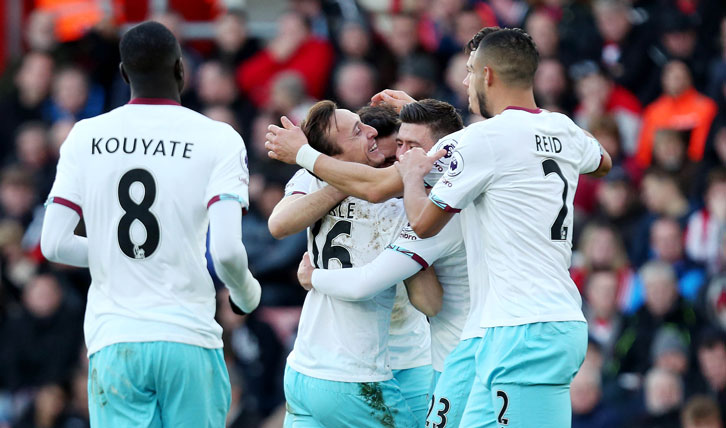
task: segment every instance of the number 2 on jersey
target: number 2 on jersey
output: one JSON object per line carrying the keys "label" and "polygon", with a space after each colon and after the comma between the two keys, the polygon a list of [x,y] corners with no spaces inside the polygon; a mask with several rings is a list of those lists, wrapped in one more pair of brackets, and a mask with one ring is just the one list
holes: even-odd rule
{"label": "number 2 on jersey", "polygon": [[[143,259],[151,256],[158,247],[160,236],[160,230],[158,220],[149,209],[153,205],[156,195],[156,183],[151,173],[143,169],[134,169],[125,173],[121,178],[118,188],[118,194],[119,202],[124,211],[118,225],[118,241],[121,251],[127,256],[133,259]],[[131,232],[131,225],[137,219],[146,229],[146,238],[143,243],[137,244],[132,241]],[[137,182],[144,186],[144,196],[139,204],[131,196],[131,186]]]}
{"label": "number 2 on jersey", "polygon": [[556,241],[566,241],[568,238],[568,226],[562,226],[568,213],[567,205],[566,204],[568,192],[568,185],[567,181],[562,173],[560,168],[556,161],[552,159],[546,159],[542,162],[542,166],[545,177],[554,172],[563,181],[562,201],[562,206],[554,222],[551,227],[551,240]]}

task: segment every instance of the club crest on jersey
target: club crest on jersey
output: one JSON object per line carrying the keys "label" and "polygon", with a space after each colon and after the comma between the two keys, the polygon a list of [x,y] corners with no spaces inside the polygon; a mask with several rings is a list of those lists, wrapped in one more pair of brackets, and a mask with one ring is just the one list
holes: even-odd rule
{"label": "club crest on jersey", "polygon": [[454,177],[460,174],[464,167],[464,162],[463,158],[459,152],[455,151],[452,156],[452,160],[450,161],[449,168],[447,172],[447,175]]}

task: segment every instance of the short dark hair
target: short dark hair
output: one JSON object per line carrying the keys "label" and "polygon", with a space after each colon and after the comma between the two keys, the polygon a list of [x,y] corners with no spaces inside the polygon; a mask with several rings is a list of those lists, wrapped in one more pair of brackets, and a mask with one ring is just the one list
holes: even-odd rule
{"label": "short dark hair", "polygon": [[330,132],[331,126],[337,126],[335,116],[337,105],[333,102],[329,100],[324,100],[318,102],[312,106],[308,112],[306,119],[302,122],[301,127],[308,140],[310,146],[324,154],[331,156],[337,155],[342,153],[340,146],[330,138]]}
{"label": "short dark hair", "polygon": [[468,56],[472,52],[477,50],[481,42],[485,37],[494,32],[501,30],[500,27],[495,26],[493,27],[487,27],[483,28],[479,31],[473,37],[467,44],[465,47],[465,52]]}
{"label": "short dark hair", "polygon": [[397,113],[393,107],[385,104],[374,106],[365,106],[359,109],[357,113],[364,124],[371,126],[376,129],[378,137],[387,137],[398,131],[401,122]]}
{"label": "short dark hair", "polygon": [[451,104],[441,101],[433,99],[425,99],[417,102],[406,104],[402,109],[400,115],[402,123],[408,123],[425,125],[430,129],[432,137],[436,141],[445,136],[462,129],[463,123],[461,117],[456,110]]}
{"label": "short dark hair", "polygon": [[479,40],[476,51],[491,61],[491,65],[506,84],[525,88],[532,87],[539,60],[539,54],[532,38],[525,32],[518,28],[507,28],[492,31]]}
{"label": "short dark hair", "polygon": [[164,72],[173,68],[176,62],[181,56],[181,49],[178,42],[170,30],[160,23],[153,21],[146,21],[128,30],[121,39],[119,46],[120,57],[125,70],[130,74],[150,77],[160,72]]}

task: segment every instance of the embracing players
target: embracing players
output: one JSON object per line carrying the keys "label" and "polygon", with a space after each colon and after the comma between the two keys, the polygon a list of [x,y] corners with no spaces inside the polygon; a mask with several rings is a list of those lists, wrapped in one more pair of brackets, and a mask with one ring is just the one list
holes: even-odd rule
{"label": "embracing players", "polygon": [[[406,208],[413,229],[424,237],[434,235],[462,208],[469,207],[462,212],[469,265],[469,279],[471,288],[489,288],[482,312],[481,327],[487,327],[486,338],[479,347],[477,379],[461,426],[569,426],[569,384],[584,356],[586,329],[580,308],[580,298],[568,275],[571,246],[572,202],[579,173],[603,176],[610,167],[610,159],[595,140],[562,115],[537,109],[532,92],[532,82],[538,59],[536,49],[530,38],[520,30],[488,28],[479,32],[469,45],[472,50],[467,67],[469,72],[465,83],[469,88],[471,110],[494,119],[468,127],[462,137],[464,150],[453,152],[445,177],[436,184],[429,200],[424,189],[423,179],[440,155],[426,157],[421,150],[412,150],[399,167],[406,184]],[[345,191],[350,191],[350,181],[358,174],[374,174],[359,168],[343,169],[329,158],[317,155],[304,146],[285,147],[269,140],[270,157],[289,160],[291,154],[299,163]],[[389,174],[379,176],[383,181],[376,196],[396,194],[398,182]],[[539,352],[521,351],[534,346]]]}

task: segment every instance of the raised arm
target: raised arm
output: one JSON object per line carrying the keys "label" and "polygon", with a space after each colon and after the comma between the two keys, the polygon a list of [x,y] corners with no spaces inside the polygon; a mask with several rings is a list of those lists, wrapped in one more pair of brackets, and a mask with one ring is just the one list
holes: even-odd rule
{"label": "raised arm", "polygon": [[51,201],[46,208],[41,235],[41,251],[46,258],[53,262],[79,267],[88,267],[88,242],[87,238],[75,235],[74,231],[80,220],[80,216],[75,209]]}
{"label": "raised arm", "polygon": [[259,305],[261,294],[261,288],[259,282],[253,277],[248,268],[247,254],[242,241],[242,233],[241,229],[242,213],[239,203],[233,200],[223,200],[212,204],[209,208],[210,232],[210,251],[216,272],[219,277],[229,290],[233,308],[244,313],[249,313]]}
{"label": "raised arm", "polygon": [[[393,167],[380,169],[357,163],[346,162],[318,153],[310,147],[303,131],[283,116],[280,120],[285,128],[269,125],[265,145],[271,158],[290,164],[296,163],[312,172],[325,181],[347,194],[376,203],[383,201],[402,194],[403,186],[400,178]],[[308,165],[304,155],[311,152],[317,157]]]}
{"label": "raised arm", "polygon": [[321,218],[347,196],[333,186],[327,186],[309,194],[294,194],[283,198],[275,207],[268,221],[268,227],[272,236],[277,239],[281,239],[299,232],[310,226]]}
{"label": "raised arm", "polygon": [[[421,265],[409,257],[391,249],[387,249],[380,254],[371,262],[361,267],[329,270],[325,269],[314,269],[310,261],[309,255],[305,253],[298,270],[298,278],[302,286],[307,290],[314,289],[329,296],[348,301],[359,301],[368,300],[399,282],[416,275],[421,269]],[[410,283],[406,283],[410,301],[418,310],[429,316],[434,316],[440,310],[441,304],[442,289],[432,268],[431,272],[413,279]]]}

